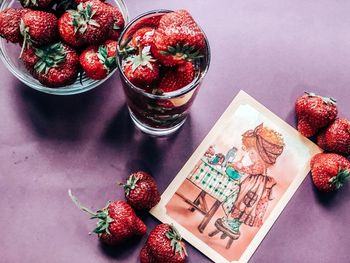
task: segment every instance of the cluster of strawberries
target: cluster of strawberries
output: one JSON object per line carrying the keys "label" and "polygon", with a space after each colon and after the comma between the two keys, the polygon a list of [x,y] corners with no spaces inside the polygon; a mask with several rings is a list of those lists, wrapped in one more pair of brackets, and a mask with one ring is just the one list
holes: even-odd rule
{"label": "cluster of strawberries", "polygon": [[50,87],[61,87],[74,83],[82,69],[89,78],[97,80],[105,78],[116,66],[117,40],[124,25],[123,15],[117,7],[97,0],[67,0],[63,1],[49,0],[19,0],[24,8],[8,8],[0,13],[0,36],[13,43],[19,43],[22,47],[20,58],[31,75],[44,85]]}
{"label": "cluster of strawberries", "polygon": [[[155,206],[160,200],[160,195],[155,180],[146,172],[140,171],[130,175],[125,184],[120,184],[124,187],[125,195],[127,202],[121,200],[107,203],[106,207],[95,212],[81,205],[77,198],[69,191],[69,195],[74,203],[82,210],[90,214],[92,219],[98,219],[97,225],[93,232],[98,234],[100,240],[106,244],[111,245],[118,245],[131,238],[136,236],[140,236],[146,234],[147,228],[143,221],[136,215],[135,210],[148,210]],[[160,224],[153,229],[140,253],[140,259],[141,263],[161,262],[174,263],[181,263],[185,262],[187,253],[185,244],[182,240],[181,236],[174,226],[166,224]]]}
{"label": "cluster of strawberries", "polygon": [[324,97],[311,93],[306,93],[297,99],[295,106],[298,122],[297,127],[301,134],[307,137],[315,136],[316,143],[327,153],[321,153],[314,156],[311,161],[311,170],[313,182],[318,189],[325,192],[329,192],[339,188],[346,182],[350,175],[350,163],[347,158],[350,154],[350,122],[346,119],[337,117],[338,111],[335,99],[330,97]]}
{"label": "cluster of strawberries", "polygon": [[184,87],[193,81],[195,77],[195,61],[202,57],[206,43],[204,35],[202,31],[189,13],[185,9],[144,19],[135,24],[130,33],[130,40],[121,48],[128,51],[123,60],[123,71],[128,80],[136,86],[154,94],[161,94],[174,91]]}

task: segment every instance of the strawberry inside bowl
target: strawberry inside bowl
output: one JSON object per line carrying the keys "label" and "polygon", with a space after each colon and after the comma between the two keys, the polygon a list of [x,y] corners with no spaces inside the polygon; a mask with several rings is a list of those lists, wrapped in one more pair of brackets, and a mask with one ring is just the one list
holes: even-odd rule
{"label": "strawberry inside bowl", "polygon": [[[103,3],[96,0],[87,1],[83,0],[76,0],[62,1],[57,4],[53,1],[22,1],[22,5],[28,4],[23,10],[20,1],[3,0],[0,7],[0,58],[9,71],[22,82],[32,88],[42,92],[58,95],[68,95],[80,93],[93,89],[108,79],[116,70],[115,52],[118,38],[125,25],[129,22],[128,12],[124,0],[108,0]],[[82,54],[88,56],[88,67]],[[32,6],[41,2],[45,3],[45,6]],[[21,16],[17,13],[21,10]]]}

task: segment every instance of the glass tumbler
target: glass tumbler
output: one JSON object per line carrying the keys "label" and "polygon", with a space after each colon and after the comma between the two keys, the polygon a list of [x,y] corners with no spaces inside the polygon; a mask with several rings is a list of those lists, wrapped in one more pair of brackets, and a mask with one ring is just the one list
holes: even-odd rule
{"label": "glass tumbler", "polygon": [[[128,80],[123,71],[123,55],[119,53],[118,58],[118,66],[129,112],[132,120],[136,126],[144,133],[155,136],[166,136],[178,130],[184,123],[201,84],[208,70],[210,62],[210,48],[207,38],[203,32],[206,44],[203,53],[202,57],[194,61],[195,75],[193,81],[181,89],[170,92],[166,92],[161,94],[154,94],[136,86]],[[137,29],[147,25],[148,21],[153,21],[167,13],[174,12],[169,10],[155,10],[140,15],[130,22],[123,31],[119,40],[119,49],[122,50],[126,48],[134,33]]]}

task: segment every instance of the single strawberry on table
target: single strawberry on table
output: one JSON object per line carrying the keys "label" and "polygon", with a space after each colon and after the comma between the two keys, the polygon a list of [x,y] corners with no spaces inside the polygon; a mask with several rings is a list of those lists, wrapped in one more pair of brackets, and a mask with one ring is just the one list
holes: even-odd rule
{"label": "single strawberry on table", "polygon": [[330,192],[340,188],[346,181],[349,177],[350,173],[350,162],[343,156],[333,153],[319,153],[314,156],[311,160],[310,164],[311,168],[311,173],[313,182],[317,189],[323,192]]}
{"label": "single strawberry on table", "polygon": [[342,118],[337,118],[334,122],[324,129],[317,137],[317,144],[326,151],[340,154],[346,156],[350,155],[350,123],[348,119]]}
{"label": "single strawberry on table", "polygon": [[57,19],[54,14],[43,11],[31,11],[24,14],[21,20],[20,25],[20,31],[23,38],[23,42],[22,47],[24,48],[31,44],[38,46],[42,46],[54,43],[58,40],[58,34]]}
{"label": "single strawberry on table", "polygon": [[21,19],[25,13],[29,12],[32,10],[25,8],[21,8],[17,9],[13,8],[9,8],[0,12],[0,37],[4,38],[8,41],[13,43],[17,43],[21,42],[23,38],[22,38],[20,30],[20,25]]}
{"label": "single strawberry on table", "polygon": [[97,45],[102,43],[107,40],[114,23],[113,15],[106,8],[105,4],[97,0],[92,0],[78,4],[77,10],[70,10],[64,13],[60,18],[58,22],[59,34],[63,41],[74,47],[79,47],[85,45]]}
{"label": "single strawberry on table", "polygon": [[297,128],[300,133],[306,137],[310,137],[315,135],[320,129],[328,125],[335,120],[337,115],[337,111],[336,100],[330,97],[324,97],[317,95],[313,93],[305,92],[305,94],[297,99],[295,105],[295,109],[298,121]]}
{"label": "single strawberry on table", "polygon": [[131,174],[125,184],[121,184],[124,188],[126,198],[128,203],[135,209],[139,210],[150,209],[160,202],[160,194],[158,190],[157,185],[154,179],[147,173],[143,171],[138,171],[138,172]]}
{"label": "single strawberry on table", "polygon": [[140,263],[152,263],[156,262],[169,263],[181,263],[185,262],[187,254],[186,249],[186,245],[182,240],[181,236],[174,226],[166,224],[160,224],[153,229],[150,234],[145,244],[140,253]]}
{"label": "single strawberry on table", "polygon": [[30,73],[43,84],[49,87],[62,87],[74,83],[78,75],[79,57],[75,50],[64,44],[59,42],[48,46],[37,48],[31,46],[24,48],[23,53],[21,58],[25,66]]}
{"label": "single strawberry on table", "polygon": [[130,82],[139,87],[145,88],[153,82],[159,78],[159,65],[149,52],[149,48],[146,47],[139,51],[139,54],[132,55],[127,58],[123,63],[123,72]]}
{"label": "single strawberry on table", "polygon": [[48,9],[54,5],[55,1],[56,0],[20,0],[22,6],[27,8],[38,9]]}
{"label": "single strawberry on table", "polygon": [[154,57],[165,66],[174,66],[188,61],[192,61],[202,57],[202,52],[206,46],[204,34],[192,17],[186,10],[180,10],[174,12],[168,13],[162,16],[159,25],[154,34],[152,47],[151,51]]}
{"label": "single strawberry on table", "polygon": [[81,54],[79,60],[82,67],[88,77],[95,80],[100,80],[106,78],[109,73],[116,67],[117,42],[113,40],[108,40],[103,44],[99,46],[91,46],[84,50]]}
{"label": "single strawberry on table", "polygon": [[144,235],[146,233],[147,229],[146,225],[136,215],[134,211],[129,204],[124,201],[119,201],[109,202],[105,207],[98,211],[94,212],[87,208],[81,205],[77,198],[71,193],[70,189],[68,193],[70,197],[77,207],[83,211],[86,212],[92,216],[91,219],[98,219],[97,225],[93,232],[96,233],[101,241],[109,245],[117,245],[133,237],[138,236]]}

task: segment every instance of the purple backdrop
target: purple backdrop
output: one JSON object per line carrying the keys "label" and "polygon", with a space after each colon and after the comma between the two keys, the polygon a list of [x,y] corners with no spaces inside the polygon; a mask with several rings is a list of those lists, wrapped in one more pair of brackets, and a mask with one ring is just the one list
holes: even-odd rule
{"label": "purple backdrop", "polygon": [[[0,93],[0,168],[0,241],[1,253],[0,262],[73,263],[138,262],[138,253],[147,236],[114,250],[99,245],[96,238],[87,234],[95,225],[87,216],[75,208],[67,196],[67,189],[71,187],[80,200],[94,209],[104,206],[106,200],[123,198],[121,189],[116,189],[116,182],[124,180],[130,172],[141,168],[151,171],[163,191],[199,144],[241,88],[246,91],[290,124],[295,126],[294,101],[305,89],[337,98],[341,116],[350,117],[348,100],[350,96],[350,15],[350,1],[337,1],[315,0],[262,1],[224,0],[219,1],[199,0],[159,0],[147,1],[127,0],[131,18],[147,10],[161,8],[174,9],[187,8],[207,33],[212,49],[212,64],[189,118],[179,133],[168,139],[157,140],[146,136],[135,130],[128,116],[118,75],[113,76],[102,86],[88,93],[69,97],[50,96],[34,91],[20,83],[0,64],[0,71],[2,78]],[[318,195],[313,188],[311,180],[307,177],[252,258],[250,262],[348,262],[350,234],[350,184],[335,195],[324,197]],[[210,262],[207,258],[190,246],[188,262]],[[144,213],[143,218],[151,230],[158,222],[152,217]]]}

